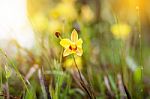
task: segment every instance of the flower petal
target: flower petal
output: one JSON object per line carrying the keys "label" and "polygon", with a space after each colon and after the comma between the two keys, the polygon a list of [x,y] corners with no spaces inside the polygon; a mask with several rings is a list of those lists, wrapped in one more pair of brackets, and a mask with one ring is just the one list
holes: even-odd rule
{"label": "flower petal", "polygon": [[82,47],[83,39],[82,41],[81,37],[76,43],[77,47],[83,48]]}
{"label": "flower petal", "polygon": [[74,42],[76,42],[78,39],[78,34],[76,30],[74,29],[72,32],[71,36],[71,40]]}
{"label": "flower petal", "polygon": [[64,57],[69,55],[72,54],[72,51],[68,48],[64,50],[63,55]]}
{"label": "flower petal", "polygon": [[76,52],[76,53],[78,56],[82,56],[83,52],[82,48],[78,48]]}
{"label": "flower petal", "polygon": [[71,44],[72,42],[68,39],[63,39],[60,41],[60,45],[64,47],[64,48],[68,48]]}

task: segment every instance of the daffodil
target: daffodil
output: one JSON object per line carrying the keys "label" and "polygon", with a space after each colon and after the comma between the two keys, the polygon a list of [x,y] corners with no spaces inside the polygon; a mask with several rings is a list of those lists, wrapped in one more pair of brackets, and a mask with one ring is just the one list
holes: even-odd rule
{"label": "daffodil", "polygon": [[83,42],[81,38],[79,40],[78,38],[78,34],[76,30],[74,29],[72,32],[71,36],[71,40],[69,39],[61,39],[60,43],[61,47],[62,45],[65,49],[63,53],[63,56],[67,56],[71,54],[75,54],[75,52],[78,56],[82,56],[83,52],[82,45]]}
{"label": "daffodil", "polygon": [[112,25],[111,30],[112,34],[113,32],[114,37],[118,39],[118,38],[121,39],[126,39],[128,37],[131,30],[130,26],[126,24],[122,23],[118,23],[120,24],[116,24]]}

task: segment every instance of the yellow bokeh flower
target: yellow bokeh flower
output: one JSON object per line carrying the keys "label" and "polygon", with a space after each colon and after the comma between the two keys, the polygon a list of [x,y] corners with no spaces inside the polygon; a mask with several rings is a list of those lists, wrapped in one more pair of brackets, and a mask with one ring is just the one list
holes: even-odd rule
{"label": "yellow bokeh flower", "polygon": [[71,36],[71,40],[69,39],[61,39],[60,44],[62,46],[65,48],[63,55],[64,56],[68,56],[68,55],[76,53],[78,56],[82,56],[83,52],[82,48],[82,44],[83,42],[81,38],[79,40],[78,38],[78,34],[76,30],[74,29],[72,32]]}
{"label": "yellow bokeh flower", "polygon": [[112,25],[111,30],[111,31],[113,34],[115,38],[120,39],[126,39],[129,35],[129,34],[131,31],[131,29],[129,25],[121,23],[117,24]]}
{"label": "yellow bokeh flower", "polygon": [[73,21],[74,20],[77,18],[77,11],[75,7],[74,2],[67,2],[64,1],[60,2],[60,3],[56,5],[56,7],[51,10],[50,11],[49,15],[51,15],[49,16],[55,19],[59,18],[62,19]]}
{"label": "yellow bokeh flower", "polygon": [[48,25],[48,18],[46,18],[46,15],[45,17],[43,13],[39,13],[37,14],[32,17],[31,18],[32,24],[35,29],[41,32],[45,31],[47,29]]}
{"label": "yellow bokeh flower", "polygon": [[81,7],[81,17],[84,22],[89,22],[93,20],[94,18],[94,14],[90,7],[87,5],[85,5]]}
{"label": "yellow bokeh flower", "polygon": [[62,30],[62,26],[63,26],[62,22],[61,22],[57,20],[50,20],[48,26],[48,31],[51,33],[55,33],[57,31],[61,32]]}
{"label": "yellow bokeh flower", "polygon": [[68,2],[73,3],[77,0],[60,0],[63,2]]}
{"label": "yellow bokeh flower", "polygon": [[[74,61],[74,59],[72,58],[68,58],[70,59],[65,60],[63,64],[63,67],[66,69],[71,70],[75,70],[76,68]],[[76,60],[77,65],[78,63],[78,69],[81,70],[82,68],[82,58],[78,56],[76,56],[75,58]]]}

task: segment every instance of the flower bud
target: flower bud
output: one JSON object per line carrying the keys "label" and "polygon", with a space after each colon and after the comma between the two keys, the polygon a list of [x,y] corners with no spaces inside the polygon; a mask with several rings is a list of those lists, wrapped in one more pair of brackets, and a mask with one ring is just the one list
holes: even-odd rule
{"label": "flower bud", "polygon": [[60,36],[60,32],[55,32],[55,35],[58,39]]}

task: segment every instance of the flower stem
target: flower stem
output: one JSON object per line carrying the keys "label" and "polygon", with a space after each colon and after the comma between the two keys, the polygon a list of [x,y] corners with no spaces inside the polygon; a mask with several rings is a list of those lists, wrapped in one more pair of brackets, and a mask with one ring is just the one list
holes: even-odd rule
{"label": "flower stem", "polygon": [[[82,78],[81,73],[77,65],[74,55],[73,54],[73,59],[76,67],[79,74],[79,75],[81,82],[80,83],[81,85],[87,93],[90,98],[91,99],[93,99],[91,93],[92,92],[89,92],[88,88],[86,86],[86,84],[85,84],[83,79]],[[95,99],[95,96],[93,94],[94,98]]]}

